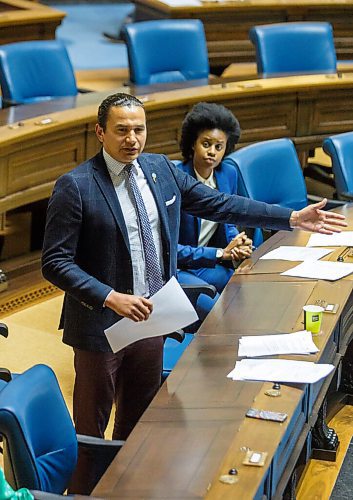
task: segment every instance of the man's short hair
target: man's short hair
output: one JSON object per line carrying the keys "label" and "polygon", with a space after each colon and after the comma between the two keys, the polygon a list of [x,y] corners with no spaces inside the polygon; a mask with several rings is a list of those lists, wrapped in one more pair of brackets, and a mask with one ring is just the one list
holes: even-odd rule
{"label": "man's short hair", "polygon": [[98,123],[101,128],[105,131],[108,118],[109,111],[113,106],[120,107],[134,107],[132,106],[144,107],[142,102],[139,99],[132,95],[123,93],[116,93],[105,98],[100,105],[98,109]]}
{"label": "man's short hair", "polygon": [[231,111],[223,105],[214,103],[200,102],[194,106],[186,116],[182,125],[180,147],[185,162],[193,159],[195,142],[202,131],[218,129],[224,132],[227,137],[227,142],[225,150],[225,156],[233,152],[240,136],[240,126],[238,121]]}

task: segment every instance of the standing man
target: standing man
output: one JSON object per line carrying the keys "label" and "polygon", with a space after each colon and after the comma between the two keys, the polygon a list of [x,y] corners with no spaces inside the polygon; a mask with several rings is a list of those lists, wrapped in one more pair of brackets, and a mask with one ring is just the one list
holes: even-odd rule
{"label": "standing man", "polygon": [[[293,227],[329,234],[345,224],[343,216],[321,211],[326,201],[308,207],[298,212],[288,209],[257,202],[241,197],[222,194],[206,186],[175,167],[164,155],[142,154],[147,136],[145,113],[142,103],[133,96],[120,93],[106,98],[99,107],[96,134],[103,148],[96,156],[59,178],[55,186],[48,208],[42,263],[43,276],[66,292],[60,325],[64,330],[63,341],[74,348],[75,381],[73,409],[75,426],[78,433],[102,437],[107,426],[113,402],[117,405],[113,435],[113,439],[126,439],[159,388],[162,368],[163,338],[158,337],[138,341],[113,354],[103,331],[124,316],[135,321],[147,320],[152,312],[151,296],[172,276],[176,274],[176,261],[181,209],[214,221],[275,229],[289,229]],[[78,493],[88,493],[86,485],[79,488],[71,488]]]}

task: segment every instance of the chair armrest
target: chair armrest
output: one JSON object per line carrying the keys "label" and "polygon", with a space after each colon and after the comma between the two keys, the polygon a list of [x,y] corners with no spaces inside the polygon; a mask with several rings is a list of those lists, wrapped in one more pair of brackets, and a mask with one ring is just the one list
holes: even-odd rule
{"label": "chair armrest", "polygon": [[77,436],[78,444],[78,450],[79,456],[83,455],[88,469],[90,472],[87,479],[87,485],[89,485],[89,491],[92,491],[94,487],[98,482],[112,462],[116,455],[124,445],[125,441],[117,440],[106,440],[101,438],[78,434]]}
{"label": "chair armrest", "polygon": [[349,192],[339,192],[338,195],[339,200],[337,201],[352,202],[353,202],[353,193]]}
{"label": "chair armrest", "polygon": [[116,453],[120,450],[125,443],[125,441],[121,440],[109,440],[92,436],[77,434],[77,439],[79,447],[95,449],[102,449],[102,450],[114,449]]}
{"label": "chair armrest", "polygon": [[82,93],[82,94],[86,93],[90,93],[94,91],[92,89],[88,89],[79,87],[80,88],[77,88],[78,93]]}
{"label": "chair armrest", "polygon": [[[327,203],[325,207],[325,209],[330,209],[340,207],[347,203],[347,201],[332,199],[327,199]],[[318,196],[310,194],[307,195],[307,196],[309,204],[317,203],[321,201],[323,198],[322,196]],[[353,201],[353,196],[352,194],[351,201]]]}
{"label": "chair armrest", "polygon": [[185,338],[185,334],[183,330],[181,329],[179,329],[164,336],[167,338],[171,338],[175,340],[180,343],[182,343],[183,342]]}
{"label": "chair armrest", "polygon": [[216,288],[212,285],[206,285],[208,284],[203,285],[185,284],[181,284],[181,286],[187,296],[194,306],[196,306],[195,305],[200,294],[204,294],[210,297],[210,298],[214,298],[216,296],[217,292]]}

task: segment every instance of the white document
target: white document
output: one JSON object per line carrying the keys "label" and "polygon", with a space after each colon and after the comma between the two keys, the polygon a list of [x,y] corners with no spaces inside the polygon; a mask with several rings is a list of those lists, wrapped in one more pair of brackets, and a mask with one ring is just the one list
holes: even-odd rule
{"label": "white document", "polygon": [[353,246],[353,231],[343,231],[340,233],[334,233],[331,235],[327,235],[316,233],[311,235],[307,244],[307,246],[311,247],[322,246]]}
{"label": "white document", "polygon": [[246,380],[297,383],[314,383],[328,375],[335,367],[330,364],[317,364],[312,362],[288,360],[276,359],[245,359],[236,362],[235,368],[227,375],[234,380]]}
{"label": "white document", "polygon": [[201,4],[202,3],[198,0],[162,0],[162,4],[163,3],[171,7],[187,7],[198,6],[198,8]]}
{"label": "white document", "polygon": [[307,354],[319,352],[319,350],[313,341],[311,332],[304,330],[295,333],[251,336],[242,337],[239,341],[238,357],[252,357],[273,355],[280,354]]}
{"label": "white document", "polygon": [[328,254],[332,252],[332,249],[318,248],[313,248],[297,246],[281,246],[277,248],[260,257],[260,259],[269,260],[279,260],[298,261],[317,260]]}
{"label": "white document", "polygon": [[153,305],[153,311],[148,320],[140,322],[135,322],[125,317],[104,331],[106,335],[113,352],[117,352],[128,345],[138,340],[156,336],[161,336],[182,328],[192,323],[198,319],[197,314],[191,303],[174,276],[151,298]]}
{"label": "white document", "polygon": [[287,276],[290,276],[307,278],[328,280],[332,281],[337,280],[352,273],[353,271],[353,264],[347,263],[324,261],[308,261],[300,264],[280,274]]}

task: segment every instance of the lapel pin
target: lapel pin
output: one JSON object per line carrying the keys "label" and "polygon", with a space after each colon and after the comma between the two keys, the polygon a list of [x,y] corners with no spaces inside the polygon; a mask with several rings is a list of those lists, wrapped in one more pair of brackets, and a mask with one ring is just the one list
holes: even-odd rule
{"label": "lapel pin", "polygon": [[153,172],[151,175],[152,175],[152,180],[153,178],[154,183],[156,183],[157,176],[156,173]]}

